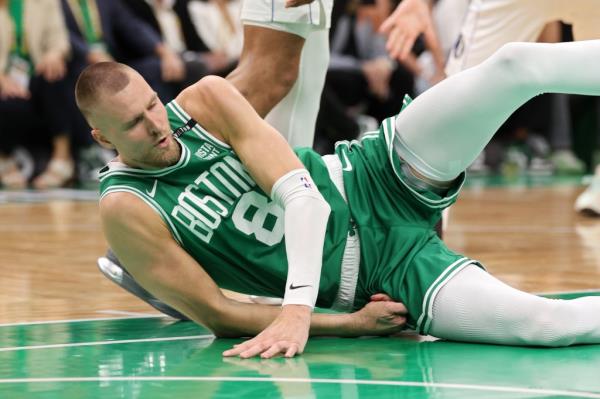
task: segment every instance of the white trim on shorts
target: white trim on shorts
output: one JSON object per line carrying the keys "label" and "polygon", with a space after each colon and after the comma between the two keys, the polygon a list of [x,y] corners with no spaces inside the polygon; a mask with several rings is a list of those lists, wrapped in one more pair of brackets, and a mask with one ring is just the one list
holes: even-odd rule
{"label": "white trim on shorts", "polygon": [[428,335],[430,330],[433,319],[433,307],[436,298],[440,290],[458,273],[466,267],[473,264],[479,266],[478,262],[468,258],[463,257],[448,266],[436,279],[428,288],[423,298],[422,307],[422,311],[417,321],[416,330],[419,334]]}
{"label": "white trim on shorts", "polygon": [[[348,234],[342,260],[340,276],[340,285],[335,299],[331,307],[333,310],[349,312],[353,309],[359,271],[360,261],[360,239],[357,231],[355,230],[353,235]],[[346,202],[347,200],[343,179],[343,173],[342,164],[337,155],[326,155],[322,157],[327,169],[331,180]]]}

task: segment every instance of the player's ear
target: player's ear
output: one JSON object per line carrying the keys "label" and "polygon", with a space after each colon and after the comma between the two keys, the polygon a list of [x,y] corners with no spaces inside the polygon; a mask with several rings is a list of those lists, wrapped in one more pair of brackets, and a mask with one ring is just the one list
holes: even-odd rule
{"label": "player's ear", "polygon": [[98,143],[104,148],[114,150],[115,146],[105,137],[99,129],[95,128],[93,128],[91,132],[91,134],[94,140]]}

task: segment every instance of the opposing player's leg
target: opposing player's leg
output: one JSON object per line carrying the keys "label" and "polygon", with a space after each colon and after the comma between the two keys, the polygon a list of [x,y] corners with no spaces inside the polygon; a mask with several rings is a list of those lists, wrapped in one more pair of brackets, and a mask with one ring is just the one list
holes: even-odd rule
{"label": "opposing player's leg", "polygon": [[265,117],[272,108],[285,97],[295,84],[298,74],[301,54],[305,39],[295,34],[280,30],[254,25],[244,24],[244,43],[239,63],[235,70],[230,73],[227,77],[246,98],[261,117]]}
{"label": "opposing player's leg", "polygon": [[536,95],[547,92],[600,95],[600,40],[557,44],[517,43],[507,44],[482,64],[452,76],[432,88],[418,97],[397,117],[394,147],[399,156],[427,181],[440,183],[453,181],[474,160],[504,121],[521,105]]}
{"label": "opposing player's leg", "polygon": [[315,126],[319,108],[321,95],[324,85],[329,59],[329,38],[327,29],[313,30],[307,37],[301,55],[298,77],[293,87],[289,92],[272,110],[267,116],[266,120],[285,136],[291,147],[313,147]]}
{"label": "opposing player's leg", "polygon": [[503,283],[478,267],[470,265],[460,271],[442,287],[433,302],[431,329],[429,333],[437,337],[461,341],[514,345],[565,346],[575,344],[600,343],[600,297],[584,297],[571,300],[561,300],[549,299],[522,292]]}

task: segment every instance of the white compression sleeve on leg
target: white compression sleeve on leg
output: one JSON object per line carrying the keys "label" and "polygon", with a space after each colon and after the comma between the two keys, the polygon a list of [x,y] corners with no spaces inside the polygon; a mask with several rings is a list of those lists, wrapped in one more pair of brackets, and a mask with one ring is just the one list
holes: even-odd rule
{"label": "white compression sleeve on leg", "polygon": [[272,188],[271,196],[275,202],[284,209],[284,221],[285,241],[288,264],[288,272],[283,305],[293,304],[314,307],[318,294],[322,262],[323,248],[326,228],[330,212],[330,207],[321,194],[306,169],[296,169],[281,177]]}
{"label": "white compression sleeve on leg", "polygon": [[482,64],[449,77],[416,98],[396,119],[396,135],[394,139],[394,147],[399,156],[419,173],[431,180],[445,182],[453,180],[469,166],[508,117],[520,106],[534,96],[546,92],[600,95],[600,40],[579,42],[547,44],[543,43],[512,43],[504,46]]}
{"label": "white compression sleeve on leg", "polygon": [[433,302],[433,318],[430,334],[442,338],[460,341],[512,345],[558,346],[589,343],[600,343],[600,297],[584,297],[571,300],[560,300],[544,298],[517,290],[503,283],[478,267],[471,265],[462,270],[442,287]]}
{"label": "white compression sleeve on leg", "polygon": [[315,126],[320,104],[320,100],[329,61],[329,45],[328,28],[317,31],[311,32],[306,39],[302,51],[299,69],[299,74],[296,82],[290,91],[268,114],[265,119],[285,137],[291,147],[313,147]]}

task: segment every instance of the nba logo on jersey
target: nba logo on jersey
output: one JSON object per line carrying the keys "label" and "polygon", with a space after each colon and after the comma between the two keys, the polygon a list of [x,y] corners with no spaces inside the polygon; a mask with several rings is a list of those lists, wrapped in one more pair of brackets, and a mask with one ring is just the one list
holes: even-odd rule
{"label": "nba logo on jersey", "polygon": [[299,178],[305,187],[306,188],[312,188],[312,185],[308,178],[304,177]]}
{"label": "nba logo on jersey", "polygon": [[219,151],[212,144],[208,143],[203,143],[199,149],[195,152],[195,156],[196,156],[201,159],[205,160],[209,160],[215,158],[219,153]]}

